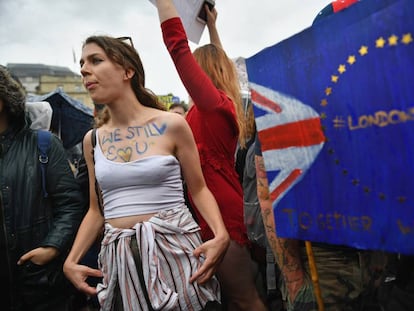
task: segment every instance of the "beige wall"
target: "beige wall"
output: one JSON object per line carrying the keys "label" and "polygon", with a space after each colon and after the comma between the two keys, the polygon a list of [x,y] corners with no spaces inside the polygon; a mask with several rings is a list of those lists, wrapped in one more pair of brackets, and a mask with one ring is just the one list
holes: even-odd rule
{"label": "beige wall", "polygon": [[83,103],[92,109],[94,109],[93,102],[88,93],[83,86],[82,81],[80,76],[65,76],[67,77],[54,76],[42,75],[39,79],[39,86],[37,92],[37,94],[41,95],[49,93],[53,91],[58,88],[60,88],[69,96]]}

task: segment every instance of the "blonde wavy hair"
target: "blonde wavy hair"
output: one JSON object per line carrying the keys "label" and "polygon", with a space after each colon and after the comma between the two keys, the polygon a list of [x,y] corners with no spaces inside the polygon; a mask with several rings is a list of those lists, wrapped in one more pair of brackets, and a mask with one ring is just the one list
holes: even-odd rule
{"label": "blonde wavy hair", "polygon": [[239,143],[242,149],[246,147],[247,134],[246,121],[242,102],[241,91],[237,71],[234,63],[227,55],[223,49],[213,44],[208,44],[194,50],[193,55],[200,66],[209,77],[217,89],[223,90],[233,102],[236,110],[239,133]]}

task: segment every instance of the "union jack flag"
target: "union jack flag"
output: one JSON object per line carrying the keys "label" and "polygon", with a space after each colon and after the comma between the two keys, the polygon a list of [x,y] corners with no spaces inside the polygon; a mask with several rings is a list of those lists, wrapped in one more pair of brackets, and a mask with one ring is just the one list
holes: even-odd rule
{"label": "union jack flag", "polygon": [[325,138],[322,129],[319,115],[313,108],[292,97],[254,83],[250,83],[250,92],[256,118],[256,125],[268,176],[269,189],[274,206],[281,200],[286,192],[299,182],[312,164],[322,149],[324,144]]}

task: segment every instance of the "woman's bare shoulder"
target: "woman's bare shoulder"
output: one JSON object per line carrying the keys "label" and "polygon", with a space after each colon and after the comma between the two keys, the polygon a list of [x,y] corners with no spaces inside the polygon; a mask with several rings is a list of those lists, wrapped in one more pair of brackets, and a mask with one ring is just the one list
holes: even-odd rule
{"label": "woman's bare shoulder", "polygon": [[173,123],[178,125],[187,123],[185,119],[182,115],[180,115],[177,113],[166,111],[160,111],[160,113],[159,117],[166,122]]}

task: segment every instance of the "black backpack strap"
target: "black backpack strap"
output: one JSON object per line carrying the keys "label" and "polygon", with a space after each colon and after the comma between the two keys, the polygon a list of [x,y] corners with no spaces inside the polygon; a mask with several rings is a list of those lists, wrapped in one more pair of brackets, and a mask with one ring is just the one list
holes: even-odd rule
{"label": "black backpack strap", "polygon": [[39,156],[39,161],[40,163],[42,183],[43,197],[46,198],[48,197],[48,193],[46,187],[46,177],[47,165],[49,160],[48,157],[48,153],[50,148],[51,142],[51,132],[50,132],[46,130],[38,130],[37,135],[39,136],[37,137]]}
{"label": "black backpack strap", "polygon": [[240,148],[240,145],[238,148],[236,153],[235,168],[239,176],[239,181],[241,185],[243,185],[244,173],[245,164],[246,158],[247,153],[250,147],[253,143],[255,140],[256,133],[246,142],[246,144],[245,148]]}
{"label": "black backpack strap", "polygon": [[93,153],[94,151],[94,149],[96,145],[96,133],[97,129],[95,128],[92,129],[91,138],[92,150]]}
{"label": "black backpack strap", "polygon": [[[102,215],[103,215],[103,204],[101,191],[98,182],[95,176],[95,191],[97,196],[98,202],[99,207]],[[96,144],[96,133],[97,129],[93,127],[91,135],[92,152],[93,162],[94,160],[94,151]]]}

